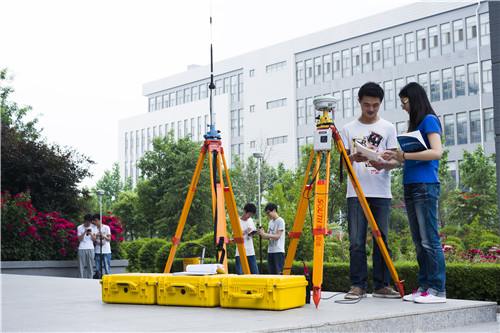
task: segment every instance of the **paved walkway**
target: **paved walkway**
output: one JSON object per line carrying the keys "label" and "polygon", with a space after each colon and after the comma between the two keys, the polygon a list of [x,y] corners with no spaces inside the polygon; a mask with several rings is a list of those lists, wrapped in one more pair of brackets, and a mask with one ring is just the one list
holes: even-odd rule
{"label": "paved walkway", "polygon": [[[391,332],[411,332],[420,331],[443,332],[462,332],[466,331],[479,332],[500,332],[499,324],[496,320],[496,303],[488,302],[453,300],[449,299],[447,303],[441,304],[425,305],[395,300],[368,297],[355,304],[342,304],[335,302],[344,299],[342,294],[327,300],[322,299],[317,310],[313,303],[298,308],[280,311],[220,308],[182,307],[151,305],[106,304],[101,301],[101,284],[96,280],[3,274],[1,278],[2,286],[2,332],[209,332],[348,332],[368,332],[372,331]],[[336,294],[323,292],[325,298]],[[479,325],[466,327],[467,324]]]}

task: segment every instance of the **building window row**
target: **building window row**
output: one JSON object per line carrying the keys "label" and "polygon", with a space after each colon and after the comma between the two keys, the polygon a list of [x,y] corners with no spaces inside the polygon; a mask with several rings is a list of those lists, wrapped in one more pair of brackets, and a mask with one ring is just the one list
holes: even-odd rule
{"label": "building window row", "polygon": [[282,61],[277,63],[271,64],[266,66],[266,73],[272,72],[284,69],[286,66],[286,61]]}
{"label": "building window row", "polygon": [[285,98],[281,99],[280,99],[267,102],[266,105],[267,109],[278,108],[278,107],[282,107],[287,105],[287,99]]}
{"label": "building window row", "polygon": [[[462,145],[470,143],[481,143],[481,119],[479,110],[473,110],[468,112],[460,112],[453,114],[444,115],[442,121],[443,131],[446,146]],[[488,108],[483,110],[483,125],[484,141],[494,141],[494,121],[493,108]]]}
{"label": "building window row", "polygon": [[[296,62],[296,88],[308,86],[341,78],[353,76],[367,72],[399,65],[467,49],[477,47],[477,31],[476,16],[444,23],[357,46],[341,50],[311,59]],[[489,13],[479,15],[479,25],[480,45],[490,45]]]}
{"label": "building window row", "polygon": [[288,136],[280,136],[278,137],[268,138],[267,141],[267,146],[271,146],[281,144],[287,143],[288,141]]}
{"label": "building window row", "polygon": [[232,110],[231,113],[231,136],[234,137],[242,136],[243,134],[243,129],[244,123],[243,119],[244,115],[243,109],[240,109],[236,110]]}

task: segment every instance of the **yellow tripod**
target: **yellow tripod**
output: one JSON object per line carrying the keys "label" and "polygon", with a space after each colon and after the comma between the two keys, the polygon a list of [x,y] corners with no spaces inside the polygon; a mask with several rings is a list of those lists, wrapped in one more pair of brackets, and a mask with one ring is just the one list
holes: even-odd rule
{"label": "yellow tripod", "polygon": [[[332,96],[323,96],[314,99],[315,108],[323,113],[316,125],[315,142],[316,151],[312,149],[307,168],[292,231],[289,235],[291,238],[283,271],[286,276],[290,274],[299,239],[301,235],[310,197],[315,183],[316,189],[314,200],[313,232],[314,241],[313,274],[312,278],[313,286],[313,299],[317,308],[321,297],[321,286],[323,279],[324,236],[330,232],[327,228],[329,182],[330,174],[331,138],[333,138],[336,147],[340,154],[371,229],[372,234],[376,240],[389,271],[401,295],[404,296],[403,285],[404,281],[400,281],[384,242],[354,171],[338,131],[328,113],[334,111],[335,101]],[[320,179],[320,164],[321,156],[326,150],[326,169],[324,179]],[[313,160],[316,154],[316,159],[313,171],[311,185],[307,183]]]}
{"label": "yellow tripod", "polygon": [[[227,262],[226,247],[228,241],[226,225],[226,215],[224,206],[226,205],[234,237],[240,256],[242,267],[244,274],[250,274],[250,271],[244,246],[244,240],[240,224],[226,162],[221,144],[220,137],[214,129],[214,125],[210,125],[211,130],[205,136],[206,139],[202,148],[188,192],[178,224],[175,235],[172,239],[172,247],[163,273],[169,273],[171,269],[177,248],[180,241],[187,217],[201,172],[204,161],[208,152],[209,157],[211,188],[214,228],[214,236],[217,249],[217,261],[224,266],[226,273],[228,272]],[[224,184],[222,169],[222,164],[224,167],[224,172],[227,182],[227,188]]]}

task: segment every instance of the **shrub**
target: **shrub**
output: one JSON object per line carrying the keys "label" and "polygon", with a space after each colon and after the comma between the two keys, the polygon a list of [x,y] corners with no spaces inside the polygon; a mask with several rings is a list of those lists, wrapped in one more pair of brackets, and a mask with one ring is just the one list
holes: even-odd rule
{"label": "shrub", "polygon": [[460,238],[453,236],[444,236],[442,237],[441,238],[441,243],[447,245],[449,245],[455,247],[457,251],[462,252],[466,250],[464,244]]}
{"label": "shrub", "polygon": [[2,234],[1,251],[1,257],[2,261],[13,260],[74,260],[77,256],[78,241],[76,229],[74,224],[59,217],[58,212],[53,212],[45,214],[37,211],[30,201],[30,193],[28,189],[28,193],[19,193],[13,197],[7,192],[3,192],[1,196],[1,230]]}
{"label": "shrub", "polygon": [[139,251],[139,256],[138,254],[140,270],[143,272],[155,272],[155,261],[156,255],[160,248],[168,242],[164,239],[155,238],[145,243]]}
{"label": "shrub", "polygon": [[[123,257],[121,248],[121,244],[124,240],[121,235],[124,230],[123,222],[118,218],[114,216],[103,216],[102,221],[104,225],[108,225],[110,227],[111,235],[111,240],[110,242],[112,255],[112,259],[122,259]],[[109,215],[112,213],[108,212],[106,213]]]}
{"label": "shrub", "polygon": [[132,272],[139,272],[140,270],[139,259],[139,252],[142,247],[145,243],[149,241],[151,239],[145,238],[141,238],[143,239],[138,239],[131,242],[127,242],[126,249],[127,255],[129,262],[129,264],[127,268],[127,271]]}
{"label": "shrub", "polygon": [[449,235],[453,235],[454,237],[457,233],[459,228],[457,227],[459,226],[452,225],[448,225],[439,230],[440,234]]}
{"label": "shrub", "polygon": [[[172,242],[168,242],[160,248],[156,254],[155,259],[155,272],[159,272],[161,273],[163,272],[169,256],[172,245]],[[171,268],[171,272],[173,271]]]}

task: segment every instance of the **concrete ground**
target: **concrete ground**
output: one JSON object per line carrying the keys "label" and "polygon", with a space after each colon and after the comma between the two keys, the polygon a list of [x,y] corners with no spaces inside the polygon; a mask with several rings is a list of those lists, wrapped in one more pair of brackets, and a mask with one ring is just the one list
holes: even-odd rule
{"label": "concrete ground", "polygon": [[313,303],[297,308],[281,311],[224,308],[182,307],[173,306],[112,304],[102,303],[101,284],[96,280],[3,274],[1,278],[2,289],[2,332],[186,332],[401,332],[500,332],[496,303],[492,302],[469,301],[448,299],[448,303],[436,304],[418,304],[401,300],[374,298],[370,295],[356,303],[343,304],[343,295],[325,291],[317,309]]}

